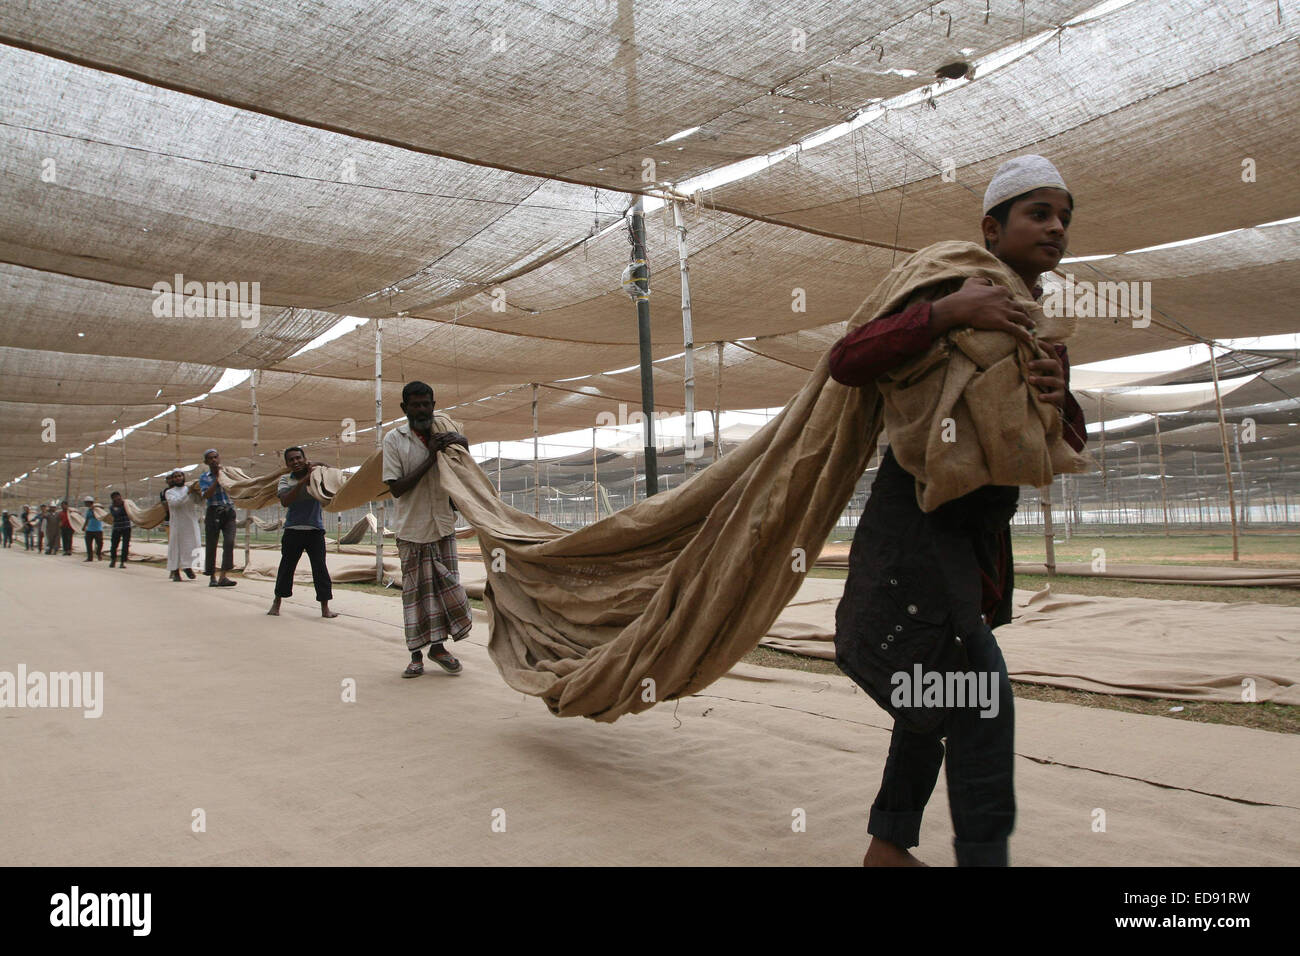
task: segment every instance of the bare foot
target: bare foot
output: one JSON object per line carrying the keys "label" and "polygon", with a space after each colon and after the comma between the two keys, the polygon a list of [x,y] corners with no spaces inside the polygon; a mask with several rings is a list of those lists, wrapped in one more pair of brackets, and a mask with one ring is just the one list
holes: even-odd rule
{"label": "bare foot", "polygon": [[280,599],[276,598],[273,603],[267,614],[271,616],[279,616],[280,612]]}
{"label": "bare foot", "polygon": [[878,838],[874,836],[863,859],[863,866],[887,867],[898,866],[929,866],[916,858],[906,849]]}
{"label": "bare foot", "polygon": [[328,602],[321,602],[321,614],[322,618],[335,618],[339,616],[336,612],[331,611],[328,606]]}

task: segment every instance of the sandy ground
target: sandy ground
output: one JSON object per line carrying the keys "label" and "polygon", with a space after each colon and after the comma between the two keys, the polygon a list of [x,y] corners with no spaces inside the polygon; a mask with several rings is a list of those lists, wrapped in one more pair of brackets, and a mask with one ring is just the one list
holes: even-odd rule
{"label": "sandy ground", "polygon": [[[0,842],[8,865],[261,864],[409,865],[445,864],[854,865],[866,846],[865,823],[889,741],[888,718],[846,679],[743,666],[698,696],[608,725],[558,718],[505,686],[487,658],[485,623],[456,647],[466,672],[404,680],[399,603],[389,597],[340,590],[337,621],[320,621],[309,587],[286,601],[282,618],[266,617],[272,584],[252,581],[220,591],[196,582],[171,585],[157,566],[87,567],[78,559],[2,551],[0,555],[0,671],[103,671],[103,716],[89,720],[73,709],[0,709]],[[1300,862],[1300,737],[1024,700],[1016,702],[1018,829],[1011,842],[1017,865],[1294,865]],[[941,777],[925,821],[918,856],[940,866],[952,863],[945,785]],[[342,701],[344,681],[356,681],[356,702]],[[206,832],[193,830],[194,810],[204,811]],[[1098,809],[1105,811],[1105,832],[1093,832]],[[791,827],[802,809],[807,831]]]}

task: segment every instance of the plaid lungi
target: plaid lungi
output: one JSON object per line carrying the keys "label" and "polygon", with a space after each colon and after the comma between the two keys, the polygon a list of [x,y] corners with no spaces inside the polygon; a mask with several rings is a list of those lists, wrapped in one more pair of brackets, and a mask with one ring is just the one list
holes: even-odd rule
{"label": "plaid lungi", "polygon": [[469,599],[459,579],[455,535],[449,535],[432,542],[422,543],[397,540],[403,580],[402,598],[405,636],[409,650],[415,651],[431,643],[441,642],[448,638],[459,641],[469,633],[472,623]]}

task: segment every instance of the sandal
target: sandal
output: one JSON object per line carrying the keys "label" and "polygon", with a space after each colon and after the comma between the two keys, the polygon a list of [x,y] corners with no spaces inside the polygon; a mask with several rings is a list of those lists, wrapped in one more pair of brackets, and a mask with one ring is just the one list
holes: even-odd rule
{"label": "sandal", "polygon": [[424,671],[423,665],[423,661],[411,660],[402,675],[403,678],[414,678],[422,675]]}
{"label": "sandal", "polygon": [[436,652],[429,652],[429,659],[437,663],[449,674],[459,674],[463,669],[460,662],[444,648]]}

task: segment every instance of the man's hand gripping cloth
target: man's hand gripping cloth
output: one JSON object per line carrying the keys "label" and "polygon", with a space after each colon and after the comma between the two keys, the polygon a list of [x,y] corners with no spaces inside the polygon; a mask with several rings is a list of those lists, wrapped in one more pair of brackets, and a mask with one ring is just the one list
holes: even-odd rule
{"label": "man's hand gripping cloth", "polygon": [[992,254],[971,242],[942,242],[918,251],[890,274],[899,284],[891,311],[898,311],[919,301],[931,301],[958,289],[968,277],[986,278],[1008,289],[1035,322],[1035,344],[1025,344],[1009,333],[959,328],[937,339],[929,351],[877,381],[883,401],[885,429],[899,464],[916,478],[917,505],[926,513],[985,484],[1046,486],[1055,474],[1087,471],[1094,465],[1090,456],[1073,451],[1064,439],[1061,415],[1056,406],[1039,400],[1027,383],[1029,360],[1054,356],[1038,342],[1062,342],[1074,332],[1074,318],[1047,317],[1020,278]]}

